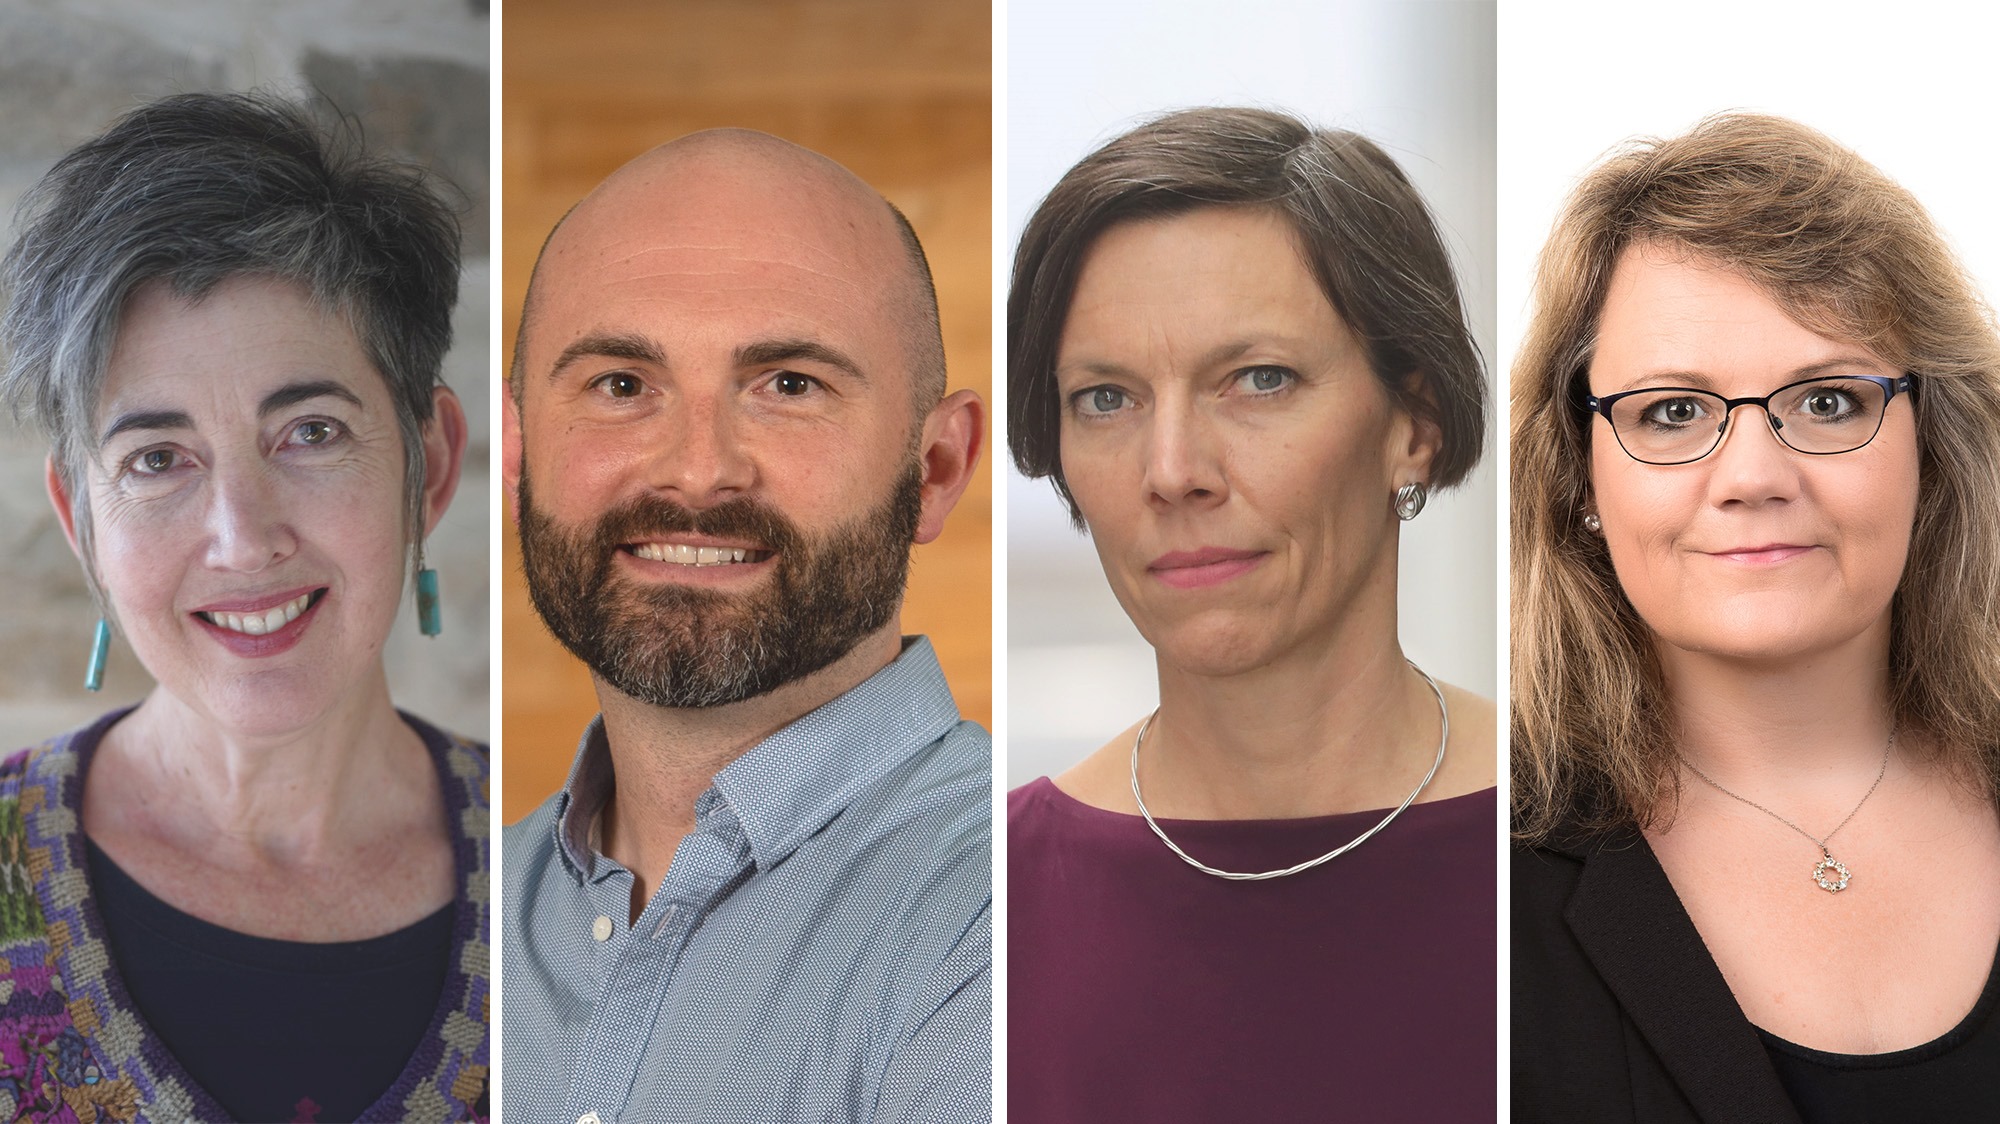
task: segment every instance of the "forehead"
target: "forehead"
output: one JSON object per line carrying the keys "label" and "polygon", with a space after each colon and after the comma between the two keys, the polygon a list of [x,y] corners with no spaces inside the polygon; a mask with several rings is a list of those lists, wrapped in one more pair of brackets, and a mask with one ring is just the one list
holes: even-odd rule
{"label": "forehead", "polygon": [[1348,333],[1300,253],[1294,227],[1281,213],[1266,207],[1210,207],[1166,218],[1129,221],[1110,227],[1093,243],[1085,258],[1065,322],[1060,362],[1090,361],[1089,351],[1104,347],[1147,349],[1234,337],[1342,343]]}
{"label": "forehead", "polygon": [[1766,383],[1827,363],[1846,360],[1867,369],[1890,366],[1866,346],[1822,335],[1795,320],[1766,289],[1738,271],[1668,247],[1640,243],[1623,251],[1607,288],[1591,365],[1592,384],[1599,394],[1663,379],[1770,390]]}
{"label": "forehead", "polygon": [[698,359],[764,339],[805,339],[835,346],[874,368],[902,372],[893,288],[900,280],[897,241],[885,203],[809,183],[789,182],[781,170],[758,176],[729,166],[706,173],[670,172],[616,177],[583,203],[552,238],[539,266],[528,337],[531,369],[544,371],[571,342],[589,335],[640,335],[652,338],[671,359]]}
{"label": "forehead", "polygon": [[157,401],[188,408],[210,401],[259,398],[274,385],[301,380],[332,380],[349,387],[365,401],[388,396],[386,381],[377,375],[347,317],[324,307],[300,285],[268,277],[246,276],[226,279],[195,300],[182,297],[160,280],[139,287],[125,302],[96,406],[99,420],[114,411]]}

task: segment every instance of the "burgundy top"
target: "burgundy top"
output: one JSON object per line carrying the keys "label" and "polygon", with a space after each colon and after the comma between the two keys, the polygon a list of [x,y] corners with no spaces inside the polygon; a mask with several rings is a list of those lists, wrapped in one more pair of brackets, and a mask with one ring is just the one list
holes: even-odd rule
{"label": "burgundy top", "polygon": [[[1043,777],[1009,794],[1008,1099],[1010,1120],[1022,1122],[1175,1122],[1324,1120],[1442,1122],[1495,1120],[1497,807],[1493,789],[1411,806],[1378,835],[1342,857],[1299,875],[1262,882],[1231,882],[1198,872],[1167,850],[1139,817],[1085,806]],[[1286,867],[1333,849],[1378,822],[1386,811],[1271,821],[1161,821],[1179,845],[1213,867],[1253,871]]]}

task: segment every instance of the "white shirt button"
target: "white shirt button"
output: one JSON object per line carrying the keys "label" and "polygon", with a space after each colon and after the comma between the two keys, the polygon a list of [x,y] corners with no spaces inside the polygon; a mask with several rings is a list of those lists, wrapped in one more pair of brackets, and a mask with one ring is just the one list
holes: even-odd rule
{"label": "white shirt button", "polygon": [[[592,924],[592,935],[594,940],[600,942],[606,941],[613,935],[614,923],[610,917],[599,915]],[[588,1114],[588,1120],[580,1119],[579,1124],[598,1124],[594,1114]]]}
{"label": "white shirt button", "polygon": [[[593,1111],[581,1115],[577,1120],[577,1124],[602,1124],[598,1115]],[[600,921],[609,920],[600,917]]]}

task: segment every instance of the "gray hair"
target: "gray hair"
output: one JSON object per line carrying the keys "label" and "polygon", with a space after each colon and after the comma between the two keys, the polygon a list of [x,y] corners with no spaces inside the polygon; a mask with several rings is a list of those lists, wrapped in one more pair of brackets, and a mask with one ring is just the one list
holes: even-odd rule
{"label": "gray hair", "polygon": [[1060,399],[1055,383],[1055,361],[1074,290],[1088,252],[1100,234],[1117,223],[1174,216],[1208,206],[1268,206],[1283,215],[1294,230],[1300,253],[1335,312],[1365,347],[1373,373],[1397,406],[1440,427],[1443,442],[1431,466],[1430,485],[1445,488],[1460,482],[1480,458],[1487,390],[1483,365],[1471,337],[1450,260],[1425,201],[1392,159],[1369,139],[1345,130],[1316,129],[1285,113],[1249,108],[1197,108],[1165,114],[1109,141],[1065,173],[1029,219],[1017,250],[1008,301],[1008,439],[1014,462],[1028,477],[1049,477],[1080,527],[1083,520],[1065,481],[1059,455]]}
{"label": "gray hair", "polygon": [[324,308],[347,318],[370,362],[385,379],[395,406],[405,457],[405,501],[412,557],[421,555],[421,503],[426,476],[421,427],[431,419],[459,284],[459,229],[456,216],[420,169],[365,155],[353,121],[323,125],[299,105],[265,95],[200,93],[169,96],[140,107],[62,158],[22,200],[16,240],[1,264],[0,393],[19,419],[37,424],[51,441],[54,463],[71,497],[77,536],[94,592],[96,582],[84,468],[97,446],[93,420],[125,305],[143,285],[161,281],[183,300],[198,301],[231,278],[261,275],[300,285]]}

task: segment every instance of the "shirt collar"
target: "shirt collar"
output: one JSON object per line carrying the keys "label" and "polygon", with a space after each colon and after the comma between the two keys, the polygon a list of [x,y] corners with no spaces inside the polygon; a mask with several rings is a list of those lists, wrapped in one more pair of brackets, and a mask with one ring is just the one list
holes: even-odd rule
{"label": "shirt collar", "polygon": [[[761,870],[776,865],[852,803],[863,789],[920,750],[940,740],[959,720],[958,711],[928,638],[906,638],[900,656],[858,686],[800,718],[751,748],[716,774],[710,791],[728,804],[741,822],[753,859]],[[594,876],[597,852],[593,829],[614,788],[613,769],[600,715],[587,728],[555,812],[558,848],[572,876],[584,881]],[[697,802],[698,820],[715,803],[705,797]]]}

